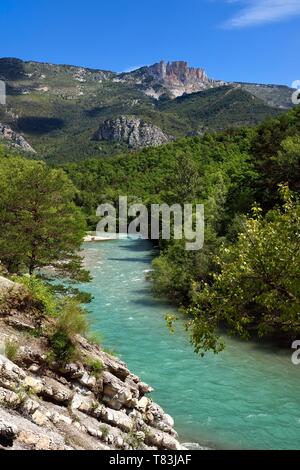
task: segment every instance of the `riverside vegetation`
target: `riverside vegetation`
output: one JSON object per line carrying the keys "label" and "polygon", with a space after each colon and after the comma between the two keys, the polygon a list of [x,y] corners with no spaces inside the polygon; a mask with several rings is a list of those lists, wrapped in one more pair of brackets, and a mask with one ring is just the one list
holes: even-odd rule
{"label": "riverside vegetation", "polygon": [[153,390],[129,371],[124,363],[104,351],[88,337],[88,326],[85,313],[74,299],[57,297],[50,286],[46,286],[38,278],[21,276],[12,281],[0,276],[0,348],[0,449],[25,450],[108,450],[112,449],[129,450],[141,449],[150,450],[162,449],[173,450],[181,448],[173,428],[174,420],[145,395]]}
{"label": "riverside vegetation", "polygon": [[[184,241],[159,241],[160,255],[154,260],[152,277],[154,292],[168,297],[185,312],[192,342],[197,352],[203,353],[208,350],[219,352],[223,347],[218,334],[219,326],[225,326],[229,332],[246,338],[254,334],[270,337],[285,343],[297,337],[300,331],[299,313],[300,215],[299,205],[300,135],[300,109],[296,108],[255,128],[242,128],[187,138],[161,146],[102,160],[98,159],[51,168],[44,163],[18,157],[3,148],[0,158],[0,222],[0,255],[2,275],[12,280],[1,278],[1,332],[7,358],[1,359],[2,381],[1,404],[18,409],[15,427],[10,424],[7,414],[0,444],[19,447],[92,448],[96,441],[114,448],[134,448],[138,447],[179,448],[171,418],[143,395],[151,390],[129,372],[124,365],[83,338],[89,334],[82,303],[84,295],[73,288],[49,283],[49,278],[77,281],[87,281],[90,275],[82,269],[79,251],[83,235],[87,228],[94,229],[96,222],[95,210],[99,203],[118,200],[119,195],[127,194],[147,205],[154,203],[204,203],[206,215],[205,249],[191,253],[184,249]],[[70,439],[68,444],[59,436],[45,436],[45,446],[38,438],[35,426],[25,438],[21,430],[29,413],[36,425],[49,426],[49,432],[57,432],[56,423],[75,424],[81,435]],[[109,423],[128,434],[127,438],[123,434],[103,431],[103,426]],[[63,398],[48,399],[62,394],[54,390],[64,386]],[[49,393],[48,378],[55,381]],[[46,405],[49,401],[56,404],[52,410]],[[174,317],[167,317],[172,328]],[[54,408],[63,403],[64,410]]]}
{"label": "riverside vegetation", "polygon": [[[187,138],[153,149],[147,149],[134,154],[126,154],[106,160],[92,160],[77,164],[69,164],[64,167],[77,188],[76,203],[82,208],[91,229],[95,227],[97,221],[94,212],[96,205],[107,200],[117,202],[119,195],[135,195],[130,198],[145,203],[203,203],[205,207],[205,242],[203,250],[188,253],[184,248],[185,241],[159,241],[160,256],[154,261],[152,279],[155,292],[168,298],[182,308],[187,315],[187,323],[196,352],[202,353],[208,350],[220,351],[223,346],[218,336],[219,326],[225,326],[229,332],[246,338],[254,334],[273,338],[281,344],[290,344],[300,333],[299,301],[300,287],[299,271],[300,255],[300,211],[299,207],[300,171],[300,107],[268,121],[256,128],[244,128],[216,133],[208,133],[201,137]],[[167,317],[171,327],[174,318]]]}
{"label": "riverside vegetation", "polygon": [[81,266],[80,248],[85,230],[85,220],[79,208],[74,204],[75,188],[65,173],[60,169],[51,169],[43,163],[3,155],[0,159],[1,188],[0,209],[1,230],[0,256],[0,448],[48,450],[95,449],[99,450],[112,449],[180,449],[172,418],[145,395],[153,390],[129,371],[125,364],[103,351],[90,335],[86,312],[80,304],[88,298],[76,289],[49,282],[61,278],[74,282],[89,280],[89,275]]}
{"label": "riverside vegetation", "polygon": [[289,341],[299,335],[299,231],[300,107],[296,108],[255,128],[246,128],[206,134],[202,137],[187,138],[161,146],[102,160],[97,159],[50,169],[46,164],[3,154],[0,161],[1,183],[0,215],[2,226],[0,238],[0,259],[9,273],[29,272],[51,265],[57,273],[79,280],[87,279],[88,274],[82,270],[78,253],[86,224],[92,230],[97,222],[95,208],[102,202],[117,201],[119,196],[124,194],[147,205],[154,203],[203,203],[205,207],[206,228],[204,249],[197,252],[187,252],[184,248],[185,241],[159,241],[160,255],[154,262],[152,278],[154,289],[159,294],[166,295],[186,311],[192,340],[196,350],[202,352],[209,349],[219,351],[222,347],[217,332],[220,325],[225,324],[229,332],[246,337],[252,332]]}

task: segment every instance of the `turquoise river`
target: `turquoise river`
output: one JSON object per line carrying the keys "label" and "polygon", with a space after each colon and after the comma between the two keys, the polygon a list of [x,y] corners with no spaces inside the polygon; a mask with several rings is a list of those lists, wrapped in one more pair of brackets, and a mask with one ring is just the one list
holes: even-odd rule
{"label": "turquoise river", "polygon": [[149,243],[144,241],[126,239],[101,243],[88,243],[84,245],[86,264],[93,276],[93,282],[83,287],[95,296],[89,307],[93,330],[102,334],[105,348],[116,350],[119,357],[127,363],[131,370],[156,389],[152,396],[175,420],[175,427],[182,442],[193,442],[205,447],[225,449],[300,449],[300,368],[291,363],[291,353],[271,350],[265,346],[226,338],[227,349],[219,355],[208,354],[203,359],[194,353],[182,324],[179,322],[175,335],[170,334],[165,323],[165,314],[173,309],[167,304],[154,298],[145,275],[151,267],[153,252]]}

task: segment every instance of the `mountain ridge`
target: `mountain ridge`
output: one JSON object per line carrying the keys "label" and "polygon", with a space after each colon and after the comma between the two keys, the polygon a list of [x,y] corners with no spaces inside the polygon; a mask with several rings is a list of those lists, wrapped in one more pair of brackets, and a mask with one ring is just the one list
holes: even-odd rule
{"label": "mountain ridge", "polygon": [[[178,78],[178,75],[183,76],[182,83],[188,77],[193,76],[199,79],[202,83],[207,84],[209,88],[227,85],[247,87],[248,86],[259,87],[263,87],[288,90],[293,90],[288,85],[272,83],[263,83],[247,81],[230,81],[219,79],[215,79],[208,76],[205,68],[201,67],[190,67],[187,61],[180,60],[167,62],[163,60],[154,64],[140,67],[129,72],[117,72],[100,68],[95,68],[63,63],[57,64],[43,61],[25,60],[13,57],[0,57],[0,78],[1,76],[1,63],[6,62],[13,64],[24,64],[57,68],[62,68],[70,70],[74,70],[88,72],[92,74],[103,73],[109,78],[118,80],[123,77],[131,77],[133,80],[136,74],[145,72],[155,78],[155,75],[160,81],[173,75]],[[191,91],[184,91],[188,94],[200,91],[195,89]],[[291,99],[287,107],[291,109],[292,105]],[[173,98],[183,95],[174,95]],[[4,80],[6,77],[2,75]]]}
{"label": "mountain ridge", "polygon": [[[24,138],[37,153],[37,157],[53,162],[75,161],[92,157],[104,157],[129,150],[128,142],[120,140],[93,140],[93,136],[105,121],[119,119],[123,116],[131,116],[159,129],[163,134],[179,138],[195,133],[218,130],[245,125],[255,125],[268,117],[272,117],[293,106],[291,100],[292,90],[282,85],[269,85],[229,83],[209,78],[204,69],[191,67],[185,61],[163,62],[141,68],[131,72],[121,73],[70,65],[58,65],[45,62],[25,61],[15,58],[1,58],[0,63],[0,78],[6,82],[7,90],[7,106],[0,106],[0,122]],[[227,100],[228,87],[240,91],[235,93],[235,99]],[[209,105],[218,101],[222,109],[216,113]],[[191,98],[180,101],[186,96]]]}

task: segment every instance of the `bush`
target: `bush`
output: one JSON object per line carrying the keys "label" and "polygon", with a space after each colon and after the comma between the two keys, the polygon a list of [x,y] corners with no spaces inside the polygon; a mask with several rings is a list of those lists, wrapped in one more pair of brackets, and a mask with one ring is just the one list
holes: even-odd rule
{"label": "bush", "polygon": [[252,218],[247,219],[244,230],[239,236],[235,244],[221,249],[216,261],[220,271],[215,273],[213,285],[205,284],[195,286],[194,304],[187,312],[192,318],[190,323],[192,338],[196,351],[203,351],[211,349],[217,352],[222,348],[217,332],[220,325],[225,322],[231,332],[244,338],[249,338],[249,331],[255,331],[260,337],[269,335],[285,338],[289,341],[300,334],[300,316],[299,312],[300,294],[300,259],[299,255],[300,223],[300,202],[290,194],[287,186],[282,186],[280,192],[284,200],[284,208],[271,210],[264,218],[261,214],[261,209],[256,207]]}
{"label": "bush", "polygon": [[[68,363],[76,357],[76,345],[75,338],[76,334],[86,334],[88,328],[88,324],[86,320],[85,311],[83,310],[75,299],[65,298],[61,305],[59,314],[52,334],[49,339],[50,346],[55,360],[62,364]],[[50,357],[52,359],[51,354]]]}
{"label": "bush", "polygon": [[98,331],[91,331],[93,332],[89,332],[86,336],[88,341],[93,344],[98,346],[102,346],[101,345],[103,341],[103,337],[102,334]]}
{"label": "bush", "polygon": [[5,355],[9,360],[14,361],[17,357],[19,349],[19,345],[15,340],[9,339],[5,341]]}
{"label": "bush", "polygon": [[3,316],[10,315],[12,311],[26,311],[28,308],[29,294],[25,290],[16,284],[6,289],[2,289],[0,296],[0,315]]}
{"label": "bush", "polygon": [[73,337],[77,334],[85,335],[88,331],[89,326],[86,318],[86,314],[85,309],[81,308],[77,300],[72,298],[65,298],[62,302],[60,307],[60,311],[57,320],[57,326],[58,330],[65,332],[69,337]]}
{"label": "bush", "polygon": [[102,434],[102,438],[105,439],[106,439],[109,433],[109,429],[107,425],[103,424],[99,426],[100,431]]}
{"label": "bush", "polygon": [[29,300],[32,304],[32,307],[47,315],[52,316],[57,315],[58,303],[52,290],[48,285],[36,276],[32,275],[33,276],[14,276],[13,279],[16,282],[25,286],[29,292],[30,296]]}
{"label": "bush", "polygon": [[92,375],[93,375],[97,378],[99,378],[104,369],[104,367],[103,363],[99,360],[93,358],[89,358],[86,362],[87,365],[91,371]]}
{"label": "bush", "polygon": [[104,352],[109,355],[115,357],[117,356],[117,352],[115,350],[107,348],[103,347],[105,348],[102,348],[103,352]]}
{"label": "bush", "polygon": [[61,364],[66,364],[74,359],[76,349],[74,344],[69,336],[63,331],[56,331],[50,338],[50,344],[52,351],[53,355],[49,355],[49,360],[54,359]]}

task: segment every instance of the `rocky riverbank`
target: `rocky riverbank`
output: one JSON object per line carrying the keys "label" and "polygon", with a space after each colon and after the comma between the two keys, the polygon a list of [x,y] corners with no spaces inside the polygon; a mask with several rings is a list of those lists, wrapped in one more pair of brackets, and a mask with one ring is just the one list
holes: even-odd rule
{"label": "rocky riverbank", "polygon": [[55,320],[38,314],[32,310],[26,288],[0,277],[0,449],[71,450],[150,449],[180,449],[172,418],[163,411],[161,407],[145,396],[153,390],[129,370],[124,363],[81,336],[77,335],[76,342],[78,360],[62,365],[50,359],[48,338],[47,333]]}

